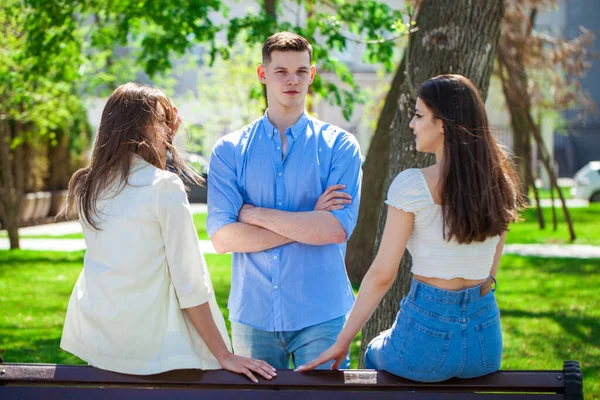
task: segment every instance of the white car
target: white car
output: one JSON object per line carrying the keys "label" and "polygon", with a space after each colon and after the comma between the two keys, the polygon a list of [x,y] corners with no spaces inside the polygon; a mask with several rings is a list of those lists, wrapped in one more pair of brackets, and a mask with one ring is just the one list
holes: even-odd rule
{"label": "white car", "polygon": [[590,162],[577,172],[574,177],[574,184],[570,191],[573,198],[588,200],[591,202],[600,202],[600,161],[593,161]]}

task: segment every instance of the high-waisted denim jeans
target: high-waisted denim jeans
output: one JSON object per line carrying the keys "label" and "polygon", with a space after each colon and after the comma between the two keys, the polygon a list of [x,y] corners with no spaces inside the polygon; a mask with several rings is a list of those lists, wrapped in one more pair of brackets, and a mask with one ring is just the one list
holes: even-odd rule
{"label": "high-waisted denim jeans", "polygon": [[368,346],[365,357],[365,368],[384,370],[401,377],[421,382],[434,382],[446,380],[453,377],[466,378],[482,376],[499,370],[502,356],[502,336],[499,311],[493,289],[483,296],[480,295],[480,286],[458,291],[450,291],[434,287],[413,279],[408,296],[401,301],[401,308],[391,329],[380,334]]}

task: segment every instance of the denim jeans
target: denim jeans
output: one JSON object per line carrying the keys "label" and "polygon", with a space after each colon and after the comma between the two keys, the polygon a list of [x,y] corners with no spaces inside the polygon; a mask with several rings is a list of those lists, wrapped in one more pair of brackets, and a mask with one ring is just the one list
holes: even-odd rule
{"label": "denim jeans", "polygon": [[[345,316],[344,316],[296,331],[271,332],[255,329],[242,323],[231,322],[232,334],[232,341],[234,353],[238,355],[264,360],[277,369],[290,369],[290,357],[294,367],[300,366],[313,360],[332,345],[333,345],[345,322]],[[346,359],[339,367],[345,369],[349,368],[349,355]],[[317,369],[330,369],[333,362],[320,365]]]}
{"label": "denim jeans", "polygon": [[496,371],[500,368],[502,353],[502,336],[499,311],[494,294],[495,289],[481,297],[479,286],[458,291],[450,291],[434,287],[413,279],[409,293],[401,302],[401,308],[391,329],[382,333],[369,343],[365,357],[365,368],[384,370],[401,377],[417,381],[432,382],[444,381],[453,377],[466,378],[482,376]]}

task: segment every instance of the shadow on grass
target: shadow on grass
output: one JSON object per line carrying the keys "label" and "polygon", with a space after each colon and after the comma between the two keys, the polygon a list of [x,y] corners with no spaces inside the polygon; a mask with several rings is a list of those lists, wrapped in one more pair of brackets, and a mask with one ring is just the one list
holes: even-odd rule
{"label": "shadow on grass", "polygon": [[43,339],[29,340],[25,343],[21,344],[18,338],[10,339],[10,333],[5,343],[12,343],[6,348],[0,348],[0,353],[3,357],[5,362],[10,363],[40,363],[63,364],[88,364],[77,357],[65,351],[60,348],[60,337]]}
{"label": "shadow on grass", "polygon": [[[575,337],[583,343],[587,343],[596,346],[600,346],[600,320],[592,317],[583,317],[579,315],[567,315],[563,312],[559,311],[555,312],[540,312],[509,309],[502,307],[501,312],[502,318],[524,318],[530,321],[536,319],[545,319],[552,320],[562,328],[564,332]],[[591,333],[585,333],[588,329]]]}
{"label": "shadow on grass", "polygon": [[[600,349],[600,322],[599,318],[574,315],[567,315],[562,312],[540,312],[508,309],[504,307],[501,311],[504,335],[506,339],[510,336],[523,346],[513,343],[510,351],[505,348],[505,353],[510,354],[507,358],[512,358],[513,368],[520,369],[529,369],[532,364],[536,368],[545,363],[544,359],[551,360],[553,364],[569,360],[580,361],[585,385],[592,391],[596,391],[600,374],[600,352],[593,349]],[[560,327],[560,333],[549,334],[545,327],[553,323]],[[537,319],[538,326],[537,330],[532,327]],[[549,335],[556,339],[549,342]],[[561,369],[563,366],[556,365],[555,369]]]}
{"label": "shadow on grass", "polygon": [[75,265],[83,268],[83,259],[84,251],[72,252],[56,252],[40,251],[18,250],[11,251],[5,250],[0,250],[0,278],[9,277],[19,271],[30,270],[50,264],[55,265],[71,266]]}

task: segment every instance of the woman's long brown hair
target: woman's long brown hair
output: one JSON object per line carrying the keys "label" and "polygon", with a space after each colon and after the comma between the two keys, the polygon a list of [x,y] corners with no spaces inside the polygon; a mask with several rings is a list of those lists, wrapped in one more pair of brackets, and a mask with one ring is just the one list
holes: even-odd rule
{"label": "woman's long brown hair", "polygon": [[[154,166],[161,169],[167,169],[167,161],[154,143],[164,141],[171,156],[169,167],[171,171],[192,183],[200,183],[201,179],[181,158],[172,142],[173,136],[151,140],[147,135],[158,134],[154,127],[161,123],[166,123],[171,130],[177,125],[175,112],[172,103],[161,90],[129,82],[118,87],[109,97],[103,111],[93,150],[90,165],[75,172],[70,181],[68,191],[67,213],[77,212],[82,220],[95,229],[99,229],[95,220],[98,216],[97,199],[110,187],[118,181],[117,193],[125,187],[129,176],[133,157],[137,154]],[[164,121],[159,117],[157,110],[159,103],[165,111]]]}
{"label": "woman's long brown hair", "polygon": [[470,80],[460,75],[442,75],[430,79],[421,85],[417,91],[417,95],[433,113],[434,117],[443,121],[444,143],[443,158],[438,186],[440,193],[443,215],[444,237],[448,240],[454,239],[459,243],[481,242],[490,237],[502,234],[508,228],[508,224],[518,218],[518,211],[523,202],[518,178],[512,161],[496,142],[491,132],[484,104],[476,88]]}

